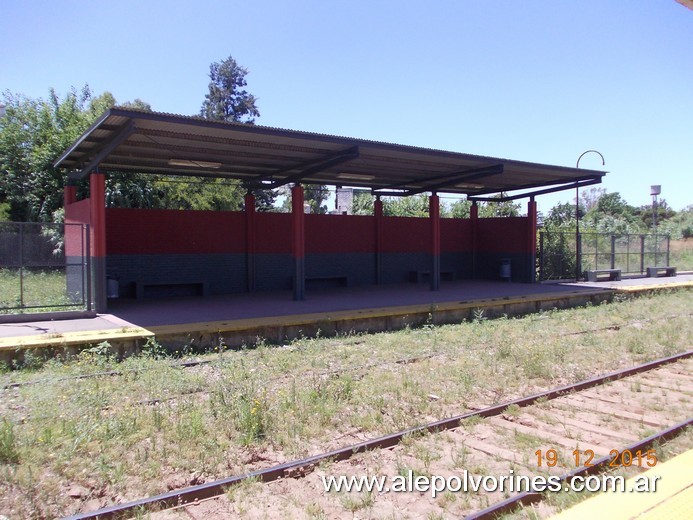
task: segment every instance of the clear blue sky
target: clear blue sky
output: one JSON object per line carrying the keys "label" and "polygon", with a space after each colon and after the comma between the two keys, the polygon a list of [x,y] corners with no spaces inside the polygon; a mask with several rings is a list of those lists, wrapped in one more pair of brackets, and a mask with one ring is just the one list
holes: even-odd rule
{"label": "clear blue sky", "polygon": [[[51,86],[63,95],[71,88],[88,83],[97,94],[110,90],[120,102],[142,98],[157,111],[196,115],[207,90],[209,63],[231,56],[248,69],[248,90],[258,97],[259,124],[574,167],[581,152],[594,148],[604,155],[609,173],[603,186],[635,205],[650,203],[649,185],[662,184],[662,196],[677,210],[693,202],[693,11],[672,0],[450,0],[446,1],[312,0],[180,1],[162,0],[112,1],[4,0],[1,13],[0,89],[35,97],[46,97]],[[572,199],[572,192],[539,198],[540,210],[547,211],[556,201]],[[589,153],[580,161],[580,167],[602,169],[598,155]]]}

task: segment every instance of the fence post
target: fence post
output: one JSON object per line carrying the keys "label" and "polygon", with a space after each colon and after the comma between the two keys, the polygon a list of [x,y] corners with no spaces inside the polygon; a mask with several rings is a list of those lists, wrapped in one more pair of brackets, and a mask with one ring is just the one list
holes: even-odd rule
{"label": "fence post", "polygon": [[666,253],[666,266],[668,267],[670,264],[670,237],[668,234],[666,237],[667,242]]}
{"label": "fence post", "polygon": [[23,274],[24,260],[23,255],[24,243],[24,227],[22,223],[18,223],[19,231],[19,263],[20,285],[20,307],[24,308],[24,297]]}
{"label": "fence post", "polygon": [[612,234],[611,237],[611,269],[615,269],[615,250],[616,236]]}
{"label": "fence post", "polygon": [[644,265],[645,245],[645,235],[640,235],[641,241],[640,262],[640,274],[644,273]]}
{"label": "fence post", "polygon": [[542,230],[540,233],[539,249],[540,249],[539,257],[540,261],[539,270],[539,277],[540,281],[544,281],[544,233]]}
{"label": "fence post", "polygon": [[83,251],[86,267],[86,310],[91,312],[94,308],[94,303],[92,297],[92,280],[91,259],[91,243],[90,228],[88,224],[83,224],[83,228],[85,235],[85,239],[86,245]]}
{"label": "fence post", "polygon": [[576,251],[576,281],[580,280],[582,276],[582,269],[581,265],[582,257],[582,234],[577,234]]}

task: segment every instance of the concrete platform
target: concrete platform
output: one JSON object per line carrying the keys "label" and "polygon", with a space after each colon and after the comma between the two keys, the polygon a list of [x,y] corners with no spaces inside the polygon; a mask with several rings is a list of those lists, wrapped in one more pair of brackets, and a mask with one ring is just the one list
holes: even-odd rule
{"label": "concrete platform", "polygon": [[670,288],[693,287],[693,273],[670,278],[637,278],[617,282],[529,284],[482,281],[459,281],[442,283],[440,291],[430,291],[427,284],[409,284],[327,289],[310,291],[304,301],[293,301],[291,292],[242,294],[206,297],[138,300],[109,300],[109,313],[93,318],[0,324],[0,351],[6,354],[27,348],[49,347],[54,348],[88,346],[105,341],[128,350],[135,348],[148,338],[154,336],[163,344],[176,347],[191,343],[201,346],[219,345],[220,340],[230,346],[254,343],[259,337],[274,342],[284,342],[300,335],[307,335],[390,330],[427,323],[451,323],[473,318],[475,312],[483,312],[486,317],[523,314],[555,308],[567,308],[610,300],[618,292],[644,292]]}
{"label": "concrete platform", "polygon": [[656,475],[656,492],[606,492],[584,501],[552,518],[552,520],[576,520],[588,518],[606,518],[610,520],[643,519],[663,519],[670,520],[691,518],[693,507],[693,449],[676,457],[626,481],[626,490],[634,489],[637,479],[642,479],[643,475],[648,477],[651,482]]}

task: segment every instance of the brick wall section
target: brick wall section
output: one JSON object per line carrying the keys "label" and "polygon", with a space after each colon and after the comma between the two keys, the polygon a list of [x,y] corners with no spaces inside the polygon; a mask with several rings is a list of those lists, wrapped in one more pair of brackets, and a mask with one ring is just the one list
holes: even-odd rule
{"label": "brick wall section", "polygon": [[256,213],[256,220],[257,227],[256,232],[256,252],[262,254],[284,254],[291,255],[291,215],[287,213]]}
{"label": "brick wall section", "polygon": [[[162,282],[170,280],[207,281],[212,295],[246,291],[246,218],[244,212],[226,212],[122,209],[110,208],[106,211],[108,274],[119,278],[123,295],[129,294],[135,280]],[[375,217],[368,216],[323,215],[305,215],[306,277],[346,275],[354,285],[375,284],[376,254]],[[383,217],[382,264],[383,283],[400,283],[409,281],[411,271],[431,271],[431,228],[429,218]],[[291,249],[291,215],[284,213],[257,213],[255,235],[255,288],[262,291],[291,289],[294,271]],[[524,281],[521,276],[529,267],[527,239],[529,219],[523,217],[478,219],[477,278],[498,279],[501,258],[512,258],[513,280]],[[472,277],[471,223],[469,219],[441,219],[441,272],[454,271],[456,279]],[[81,219],[88,215],[88,200],[69,205],[66,214],[68,218]]]}
{"label": "brick wall section", "polygon": [[305,221],[306,229],[306,254],[317,253],[368,253],[373,254],[375,250],[375,218],[370,216],[324,215],[308,214]]}
{"label": "brick wall section", "polygon": [[[85,199],[71,204],[65,207],[65,224],[90,224],[90,199]],[[66,226],[65,231],[65,256],[80,256],[82,253],[82,233],[78,226]]]}
{"label": "brick wall section", "polygon": [[482,218],[478,220],[479,237],[478,238],[478,248],[479,252],[532,253],[528,250],[527,243],[527,239],[529,220],[525,217],[501,217],[499,218]]}
{"label": "brick wall section", "polygon": [[190,211],[108,208],[106,212],[107,232],[107,254],[184,254],[245,253],[245,215],[240,212]]}
{"label": "brick wall section", "polygon": [[476,278],[495,280],[500,279],[500,264],[503,259],[509,259],[511,263],[511,280],[518,282],[531,282],[529,275],[533,254],[528,245],[529,219],[525,217],[505,217],[501,218],[484,218],[478,220],[479,235],[478,236],[477,267]]}
{"label": "brick wall section", "polygon": [[468,219],[463,219],[443,218],[441,221],[441,254],[457,252],[455,253],[469,252],[472,250],[471,235],[471,221]]}
{"label": "brick wall section", "polygon": [[382,222],[383,226],[383,253],[429,253],[431,249],[431,226],[428,218],[404,217],[384,217]]}

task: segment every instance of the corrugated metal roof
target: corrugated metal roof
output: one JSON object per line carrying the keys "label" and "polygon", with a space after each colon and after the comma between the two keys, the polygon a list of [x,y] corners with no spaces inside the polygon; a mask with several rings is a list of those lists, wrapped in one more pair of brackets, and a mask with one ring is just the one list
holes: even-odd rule
{"label": "corrugated metal roof", "polygon": [[273,182],[277,185],[290,182],[369,187],[377,191],[404,190],[410,192],[433,191],[477,195],[575,183],[579,181],[599,181],[606,172],[548,165],[360,139],[232,122],[213,121],[199,117],[116,108],[107,111],[56,161],[55,166],[85,174],[94,167],[102,171],[223,177],[239,179],[252,184]]}

